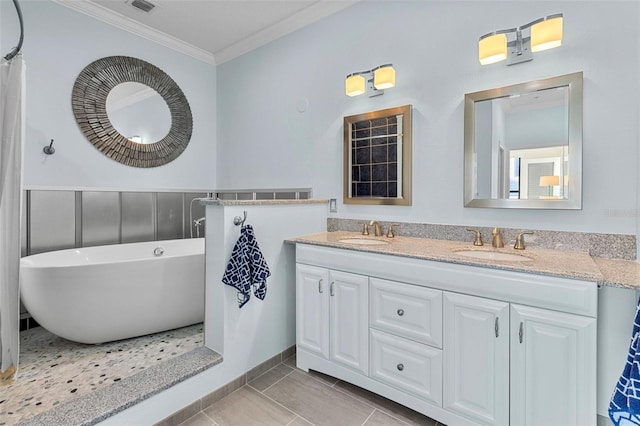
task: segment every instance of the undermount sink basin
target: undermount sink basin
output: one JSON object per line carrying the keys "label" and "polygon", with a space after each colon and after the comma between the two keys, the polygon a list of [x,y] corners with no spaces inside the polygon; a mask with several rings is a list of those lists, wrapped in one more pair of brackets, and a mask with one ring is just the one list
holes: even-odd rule
{"label": "undermount sink basin", "polygon": [[521,262],[524,261],[531,261],[531,259],[525,256],[514,254],[500,252],[477,250],[464,250],[460,251],[456,251],[454,253],[462,256],[484,260],[505,261]]}
{"label": "undermount sink basin", "polygon": [[337,240],[342,243],[361,245],[384,245],[388,244],[388,242],[383,240],[378,239],[364,238],[347,238],[343,239]]}

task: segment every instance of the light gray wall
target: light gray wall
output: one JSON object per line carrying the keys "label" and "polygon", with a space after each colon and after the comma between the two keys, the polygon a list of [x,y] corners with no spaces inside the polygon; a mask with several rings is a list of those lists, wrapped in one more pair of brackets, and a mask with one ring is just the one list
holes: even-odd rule
{"label": "light gray wall", "polygon": [[[342,199],[342,116],[413,103],[413,207],[339,205],[336,217],[411,221],[433,223],[631,234],[636,234],[636,210],[638,148],[638,22],[638,2],[608,1],[574,1],[554,2],[526,1],[402,1],[364,2],[354,5],[337,14],[218,67],[218,187],[313,186],[315,197]],[[570,73],[584,71],[584,108],[583,209],[579,211],[556,211],[473,209],[463,207],[463,100],[466,93]],[[477,38],[493,30],[514,27],[546,15],[560,12],[564,13],[564,38],[562,47],[534,54],[534,61],[507,67],[504,62],[483,67],[478,63]],[[344,96],[344,81],[346,74],[391,62],[397,70],[397,86],[376,98]],[[625,49],[613,48],[624,39]],[[309,101],[304,113],[297,109]]]}
{"label": "light gray wall", "polygon": [[[24,155],[24,184],[30,186],[81,188],[107,188],[121,190],[158,189],[199,190],[216,187],[215,174],[216,140],[216,72],[215,67],[77,12],[48,0],[21,1],[25,27],[23,51],[26,64],[27,96],[27,128]],[[193,134],[188,147],[177,159],[167,165],[146,169],[125,166],[108,158],[92,146],[80,131],[71,108],[71,91],[76,78],[83,68],[96,59],[115,55],[122,55],[140,58],[162,69],[180,86],[190,105],[193,117]],[[3,55],[9,52],[17,42],[19,31],[17,18],[11,1],[0,1],[0,50]],[[56,154],[47,157],[41,150],[53,137]]]}

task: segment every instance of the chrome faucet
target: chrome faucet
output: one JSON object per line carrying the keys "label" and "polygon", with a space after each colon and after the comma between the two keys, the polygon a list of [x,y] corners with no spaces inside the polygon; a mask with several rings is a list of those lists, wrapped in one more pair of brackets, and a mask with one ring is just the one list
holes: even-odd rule
{"label": "chrome faucet", "polygon": [[502,234],[500,229],[496,227],[495,227],[492,232],[492,238],[493,236],[492,242],[492,246],[495,248],[502,248],[504,247],[504,243]]}
{"label": "chrome faucet", "polygon": [[374,226],[374,235],[377,237],[382,236],[383,233],[382,232],[380,225],[377,221],[373,220],[369,223],[369,226]]}

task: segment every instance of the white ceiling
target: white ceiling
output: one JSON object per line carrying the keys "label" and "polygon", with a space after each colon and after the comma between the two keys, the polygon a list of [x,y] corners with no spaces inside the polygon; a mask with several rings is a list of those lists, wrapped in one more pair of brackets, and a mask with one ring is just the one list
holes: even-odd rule
{"label": "white ceiling", "polygon": [[132,6],[132,0],[53,0],[58,3],[170,47],[211,63],[218,64],[227,61],[336,12],[360,0],[150,0],[156,7],[146,13]]}

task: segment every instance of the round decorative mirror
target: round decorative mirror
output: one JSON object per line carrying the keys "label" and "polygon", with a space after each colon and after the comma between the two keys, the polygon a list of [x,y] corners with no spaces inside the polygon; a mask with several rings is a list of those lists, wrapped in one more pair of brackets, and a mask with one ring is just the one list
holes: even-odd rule
{"label": "round decorative mirror", "polygon": [[97,149],[112,159],[126,165],[137,167],[154,167],[166,164],[178,157],[189,143],[192,132],[192,114],[187,100],[180,88],[167,74],[153,65],[137,58],[122,56],[114,56],[100,59],[90,64],[80,73],[74,85],[72,95],[72,106],[74,114],[82,132]]}

